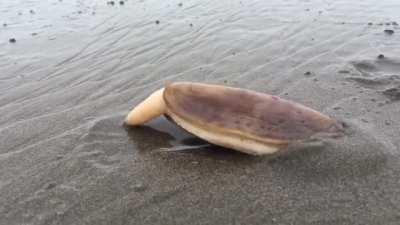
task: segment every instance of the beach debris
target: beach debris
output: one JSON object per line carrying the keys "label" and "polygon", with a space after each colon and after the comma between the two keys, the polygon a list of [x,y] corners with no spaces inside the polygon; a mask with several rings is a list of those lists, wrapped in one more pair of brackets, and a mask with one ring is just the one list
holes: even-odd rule
{"label": "beach debris", "polygon": [[186,82],[176,82],[156,91],[130,111],[125,120],[126,125],[136,126],[141,125],[159,116],[163,115],[170,120],[190,133],[213,144],[233,149],[242,152],[255,155],[270,154],[286,147],[292,142],[306,139],[317,133],[340,133],[343,129],[343,124],[317,111],[300,104],[279,98],[280,97],[254,91],[218,85]]}
{"label": "beach debris", "polygon": [[385,33],[389,35],[390,35],[394,34],[394,30],[390,29],[385,29],[384,32]]}
{"label": "beach debris", "polygon": [[120,6],[121,5],[124,5],[125,2],[123,1],[119,1]]}
{"label": "beach debris", "polygon": [[178,6],[181,7],[183,6],[183,3],[179,3]]}
{"label": "beach debris", "polygon": [[386,58],[385,57],[383,54],[379,54],[377,58],[380,59]]}
{"label": "beach debris", "polygon": [[371,22],[368,23],[369,27],[370,26],[374,24]]}
{"label": "beach debris", "polygon": [[3,27],[7,27],[9,25],[7,23],[3,23]]}
{"label": "beach debris", "polygon": [[112,6],[116,3],[113,1],[109,1],[108,0],[107,5],[112,5]]}
{"label": "beach debris", "polygon": [[398,23],[394,21],[393,20],[392,25],[397,26],[398,26]]}
{"label": "beach debris", "polygon": [[161,21],[157,20],[154,22],[158,25],[160,22]]}
{"label": "beach debris", "polygon": [[9,41],[11,43],[16,43],[16,39],[14,38],[10,38]]}

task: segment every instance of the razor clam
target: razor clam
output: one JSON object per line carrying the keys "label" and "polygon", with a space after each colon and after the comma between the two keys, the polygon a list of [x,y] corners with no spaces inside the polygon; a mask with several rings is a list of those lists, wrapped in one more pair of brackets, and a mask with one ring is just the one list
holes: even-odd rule
{"label": "razor clam", "polygon": [[213,144],[229,148],[253,155],[260,155],[273,153],[285,147],[291,142],[304,139],[321,132],[336,133],[342,130],[342,124],[326,115],[300,104],[271,95],[243,89],[217,85],[186,82],[176,82],[168,85],[164,88],[155,92],[133,109],[127,116],[124,122],[128,125],[137,126],[163,114],[168,118],[187,131]]}

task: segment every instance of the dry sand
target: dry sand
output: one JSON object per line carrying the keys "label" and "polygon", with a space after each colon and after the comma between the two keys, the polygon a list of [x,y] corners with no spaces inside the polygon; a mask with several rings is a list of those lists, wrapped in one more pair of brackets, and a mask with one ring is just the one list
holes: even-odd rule
{"label": "dry sand", "polygon": [[[196,0],[182,1],[127,0],[122,7],[117,0],[113,7],[104,1],[58,1],[20,0],[0,2],[0,203],[0,224],[294,224],[399,224],[400,218],[400,29],[396,22],[400,22],[400,2],[396,0],[377,1],[326,0],[250,1],[208,1]],[[299,102],[344,121],[349,125],[346,136],[338,139],[319,138],[292,146],[288,152],[266,157],[254,157],[212,146],[183,151],[163,152],[158,149],[205,144],[200,140],[187,134],[162,118],[140,128],[126,128],[122,126],[124,116],[136,104],[168,81],[191,81],[223,84],[270,93]],[[16,43],[10,43],[9,38],[15,38]],[[394,30],[392,34],[384,29]]]}

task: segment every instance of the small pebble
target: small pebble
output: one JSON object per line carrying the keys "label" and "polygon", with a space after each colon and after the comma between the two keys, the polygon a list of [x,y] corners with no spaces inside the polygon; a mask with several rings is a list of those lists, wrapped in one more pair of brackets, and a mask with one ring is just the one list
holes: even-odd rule
{"label": "small pebble", "polygon": [[156,20],[155,23],[158,24],[161,22],[158,20]]}
{"label": "small pebble", "polygon": [[309,76],[313,74],[309,71],[308,71],[303,74],[307,76]]}
{"label": "small pebble", "polygon": [[11,43],[16,43],[16,39],[14,38],[10,38],[9,41]]}
{"label": "small pebble", "polygon": [[48,183],[45,187],[46,190],[49,190],[55,187],[56,187],[56,183],[52,182],[50,183]]}
{"label": "small pebble", "polygon": [[369,27],[370,26],[374,24],[371,22],[368,23]]}
{"label": "small pebble", "polygon": [[390,35],[394,34],[394,30],[389,29],[385,29],[384,32],[385,33],[389,35]]}
{"label": "small pebble", "polygon": [[134,191],[137,192],[142,192],[146,190],[146,188],[143,184],[139,183],[137,184],[135,184],[133,188]]}
{"label": "small pebble", "polygon": [[339,70],[339,73],[343,74],[347,74],[351,72],[347,70]]}
{"label": "small pebble", "polygon": [[378,107],[381,107],[385,105],[385,103],[380,102],[379,104],[378,102]]}
{"label": "small pebble", "polygon": [[392,24],[389,22],[384,23],[388,26]]}
{"label": "small pebble", "polygon": [[383,54],[379,54],[377,58],[379,59],[383,59],[385,56]]}
{"label": "small pebble", "polygon": [[3,23],[3,27],[7,27],[8,24],[7,23]]}
{"label": "small pebble", "polygon": [[365,123],[369,123],[367,122],[369,121],[363,118],[360,120]]}
{"label": "small pebble", "polygon": [[393,20],[392,25],[397,26],[398,26],[398,23],[394,21]]}
{"label": "small pebble", "polygon": [[336,110],[340,110],[342,108],[338,106],[337,106],[332,109]]}
{"label": "small pebble", "polygon": [[181,3],[179,3],[178,6],[181,7],[184,5]]}
{"label": "small pebble", "polygon": [[319,80],[316,78],[314,78],[313,81],[317,82]]}
{"label": "small pebble", "polygon": [[385,123],[385,125],[390,125],[390,122],[386,120]]}
{"label": "small pebble", "polygon": [[113,1],[108,1],[107,4],[110,5],[114,5],[116,3]]}
{"label": "small pebble", "polygon": [[32,14],[35,14],[34,10],[32,10],[28,11]]}
{"label": "small pebble", "polygon": [[124,5],[124,1],[119,1],[120,6],[121,5]]}
{"label": "small pebble", "polygon": [[36,36],[38,34],[35,32],[30,34],[33,36]]}

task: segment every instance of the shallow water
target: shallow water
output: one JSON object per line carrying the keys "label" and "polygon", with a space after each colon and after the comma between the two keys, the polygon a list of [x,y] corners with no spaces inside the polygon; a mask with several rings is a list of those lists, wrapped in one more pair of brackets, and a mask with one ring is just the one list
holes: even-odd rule
{"label": "shallow water", "polygon": [[[299,0],[275,1],[176,1],[126,0],[122,6],[117,0],[113,7],[105,1],[55,1],[0,1],[0,185],[0,224],[222,224],[227,223],[272,224],[396,224],[400,219],[399,167],[400,75],[400,26],[400,1]],[[304,104],[344,121],[350,125],[351,131],[346,137],[336,140],[324,140],[322,145],[302,143],[281,154],[263,157],[249,156],[213,146],[185,151],[162,152],[158,149],[202,145],[202,141],[188,134],[161,118],[139,128],[125,128],[122,123],[125,114],[150,93],[168,82],[182,80],[223,84],[275,94]],[[384,33],[384,29],[393,29],[393,34]],[[16,42],[10,43],[9,38],[15,38]]]}

